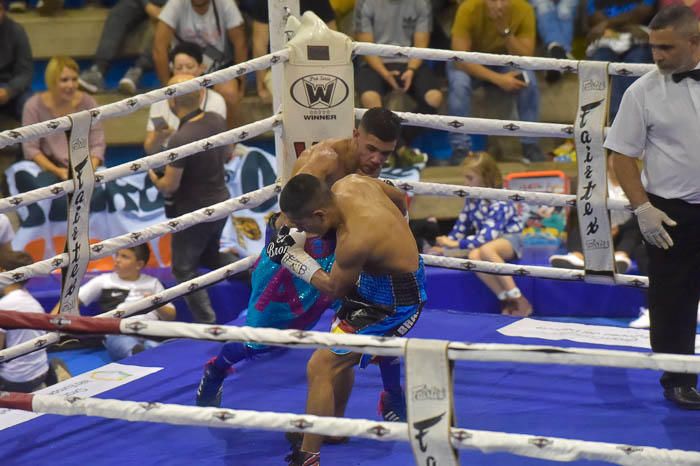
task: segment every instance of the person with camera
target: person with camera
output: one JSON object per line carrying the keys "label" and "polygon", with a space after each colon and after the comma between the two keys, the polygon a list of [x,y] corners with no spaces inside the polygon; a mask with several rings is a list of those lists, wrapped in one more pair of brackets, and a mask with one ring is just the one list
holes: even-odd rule
{"label": "person with camera", "polygon": [[[179,119],[173,112],[167,101],[154,102],[149,109],[149,114],[146,137],[144,141],[144,148],[147,154],[152,154],[165,149],[169,138],[179,128]],[[204,72],[203,55],[201,47],[195,43],[189,42],[180,42],[169,52],[170,69],[174,76],[181,75],[201,76]],[[201,89],[200,108],[205,112],[212,112],[218,114],[226,120],[227,112],[225,100],[219,93],[212,89]]]}
{"label": "person with camera", "polygon": [[[535,15],[533,7],[525,0],[466,0],[458,7],[452,29],[452,49],[456,51],[465,51],[526,56],[533,56],[535,51]],[[448,64],[447,71],[449,90],[448,108],[450,114],[465,117],[472,116],[471,102],[474,89],[482,85],[491,85],[506,94],[515,94],[519,121],[539,121],[539,93],[535,73],[530,70],[519,70],[503,66],[486,66],[478,64],[455,61]],[[454,164],[458,165],[470,151],[471,141],[469,135],[454,132],[449,135]],[[524,162],[536,162],[545,160],[536,138],[521,138]]]}
{"label": "person with camera", "polygon": [[[174,162],[166,166],[161,176],[153,170],[149,170],[149,177],[165,199],[167,217],[171,219],[229,199],[229,192],[226,186],[224,165],[229,155],[229,147],[223,146],[209,149]],[[196,277],[200,266],[212,269],[219,268],[233,261],[233,255],[219,252],[219,245],[222,231],[226,222],[224,218],[213,222],[202,222],[184,230],[172,234],[171,251],[173,276],[181,283]],[[200,110],[200,93],[195,92],[170,99],[169,104],[173,112],[180,119],[179,128],[169,139],[169,148],[172,149],[226,131],[226,123],[219,114]],[[215,323],[216,316],[205,288],[184,296],[195,323]],[[169,80],[168,86],[192,79],[193,75],[178,75]]]}

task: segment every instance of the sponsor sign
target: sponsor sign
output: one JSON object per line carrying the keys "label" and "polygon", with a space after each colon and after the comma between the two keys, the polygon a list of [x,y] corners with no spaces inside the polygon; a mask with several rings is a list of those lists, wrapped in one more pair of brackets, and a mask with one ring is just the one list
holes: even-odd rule
{"label": "sponsor sign", "polygon": [[417,466],[457,466],[459,462],[457,454],[450,442],[450,429],[453,424],[452,366],[447,358],[447,341],[420,339],[409,339],[406,346],[406,397],[408,418],[409,436]]}
{"label": "sponsor sign", "polygon": [[609,214],[607,207],[607,166],[606,153],[603,147],[603,132],[607,117],[608,82],[607,63],[585,62],[579,68],[580,87],[579,92],[579,108],[576,118],[574,131],[577,155],[578,170],[577,209],[586,268],[586,280],[594,282],[611,282],[614,272],[613,248]]}

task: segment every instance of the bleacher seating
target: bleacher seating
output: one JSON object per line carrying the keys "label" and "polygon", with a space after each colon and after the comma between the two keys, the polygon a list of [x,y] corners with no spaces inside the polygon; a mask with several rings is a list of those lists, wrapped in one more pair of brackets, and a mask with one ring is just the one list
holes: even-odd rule
{"label": "bleacher seating", "polygon": [[[34,12],[11,15],[27,29],[36,61],[44,61],[54,55],[70,55],[77,58],[92,59],[108,10],[105,8],[90,6],[79,10],[66,10],[57,17],[41,17]],[[576,107],[577,79],[574,74],[553,85],[545,84],[544,79],[540,80],[541,92],[542,121],[564,123],[573,121]],[[143,109],[132,114],[104,122],[108,147],[134,148],[133,157],[143,156],[141,148],[145,133],[147,110]],[[490,138],[492,151],[506,162],[499,164],[504,174],[531,169],[537,170],[560,169],[572,177],[576,176],[575,164],[562,164],[540,163],[527,166],[514,160],[520,159],[511,155],[520,153],[519,143],[516,138]],[[432,215],[442,219],[455,217],[463,205],[463,199],[444,199],[440,202],[429,196],[416,196],[411,207],[411,218],[422,218]],[[249,95],[242,101],[241,124],[259,120],[271,114],[271,106],[262,102],[257,96]],[[507,101],[495,106],[488,89],[481,89],[475,93],[475,109],[481,109],[478,116],[493,117],[497,114],[509,113]],[[422,175],[423,181],[462,184],[461,174],[453,167],[427,167]],[[138,44],[145,28],[138,28],[124,46],[122,53],[123,57],[133,57],[139,53]],[[113,92],[95,95],[99,104],[110,103],[125,97]],[[1,120],[0,130],[18,126],[17,122]],[[546,149],[554,146],[558,141],[545,139],[541,142]],[[38,75],[34,82],[42,80]]]}

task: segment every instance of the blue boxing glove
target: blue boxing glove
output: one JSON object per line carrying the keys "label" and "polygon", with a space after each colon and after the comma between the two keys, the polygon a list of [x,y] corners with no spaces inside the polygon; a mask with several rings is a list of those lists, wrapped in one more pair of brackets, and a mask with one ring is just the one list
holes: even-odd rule
{"label": "blue boxing glove", "polygon": [[[288,226],[284,225],[266,247],[267,254],[272,261],[278,264],[281,264],[282,259],[289,249],[289,248],[295,244],[295,240],[293,236],[290,235],[290,229]],[[303,248],[303,243],[301,247]]]}

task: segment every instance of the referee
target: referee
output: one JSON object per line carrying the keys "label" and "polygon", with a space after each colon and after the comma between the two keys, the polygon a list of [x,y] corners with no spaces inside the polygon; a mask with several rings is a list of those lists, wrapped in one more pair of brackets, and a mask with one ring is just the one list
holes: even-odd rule
{"label": "referee", "polygon": [[[623,97],[619,111],[605,142],[605,147],[614,152],[613,166],[622,187],[631,203],[647,245],[649,257],[649,294],[651,347],[654,352],[680,354],[694,354],[696,318],[700,293],[700,35],[697,18],[689,7],[675,5],[660,10],[650,23],[650,45],[657,69],[643,76],[628,88]],[[700,394],[697,390],[697,375],[665,372],[660,379],[665,398],[684,409],[700,409]],[[643,157],[644,166],[641,178],[636,161]]]}

